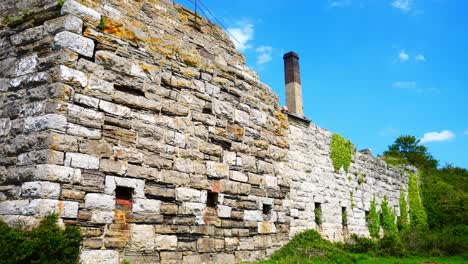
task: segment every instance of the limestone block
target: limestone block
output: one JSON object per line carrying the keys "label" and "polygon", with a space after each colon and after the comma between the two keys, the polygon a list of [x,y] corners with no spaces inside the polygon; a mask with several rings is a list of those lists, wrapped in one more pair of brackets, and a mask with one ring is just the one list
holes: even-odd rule
{"label": "limestone block", "polygon": [[88,169],[99,169],[99,158],[90,155],[78,153],[66,153],[65,158],[65,166],[77,168]]}
{"label": "limestone block", "polygon": [[63,202],[59,202],[59,210],[61,205],[62,210],[59,213],[62,218],[77,218],[78,216],[79,203],[78,202],[64,201]]}
{"label": "limestone block", "polygon": [[36,27],[30,28],[23,31],[10,37],[11,43],[16,46],[34,42],[39,40],[43,38],[46,34],[43,26],[38,26]]}
{"label": "limestone block", "polygon": [[217,211],[218,217],[223,218],[230,218],[231,216],[231,214],[232,208],[228,206],[222,205],[218,205],[217,207]]}
{"label": "limestone block", "polygon": [[68,67],[63,65],[60,65],[57,70],[56,77],[58,81],[61,81],[67,84],[72,85],[76,85],[80,87],[84,88],[88,85],[88,81],[89,79],[88,75],[82,72]]}
{"label": "limestone block", "polygon": [[219,253],[221,254],[217,254],[213,255],[213,263],[234,264],[236,263],[236,262],[234,254]]}
{"label": "limestone block", "polygon": [[81,94],[75,93],[73,98],[74,102],[80,105],[84,105],[93,108],[98,108],[100,100],[92,97]]}
{"label": "limestone block", "polygon": [[115,92],[115,90],[112,83],[102,80],[93,75],[91,75],[89,79],[88,85],[85,89],[84,92],[89,95],[97,98],[106,100],[111,101],[113,96]]}
{"label": "limestone block", "polygon": [[225,240],[225,244],[226,250],[227,250],[231,251],[236,250],[239,245],[239,238],[235,237],[226,237]]}
{"label": "limestone block", "polygon": [[131,242],[130,247],[131,251],[137,251],[141,252],[146,251],[153,251],[155,247],[155,238],[156,236],[154,231],[154,227],[151,225],[141,225],[131,224],[130,227],[131,232],[131,236],[130,240]]}
{"label": "limestone block", "polygon": [[173,235],[156,235],[155,242],[156,251],[157,250],[175,250],[177,249],[177,245],[178,239],[177,241],[177,236]]}
{"label": "limestone block", "polygon": [[0,215],[31,215],[32,213],[29,206],[29,201],[27,200],[10,200],[6,201],[0,202]]}
{"label": "limestone block", "polygon": [[34,215],[45,216],[51,213],[59,213],[59,209],[58,204],[59,206],[59,202],[58,200],[44,199],[35,199],[30,202],[29,207],[31,211],[32,211]]}
{"label": "limestone block", "polygon": [[207,252],[214,252],[215,248],[215,239],[207,237],[202,237],[197,239],[197,246],[198,252],[204,253]]}
{"label": "limestone block", "polygon": [[177,201],[186,202],[201,202],[202,196],[202,195],[201,191],[189,188],[186,188],[180,187],[175,189],[175,193],[176,199]]}
{"label": "limestone block", "polygon": [[104,114],[100,112],[98,112],[94,110],[82,107],[72,104],[68,104],[68,114],[67,116],[70,121],[87,126],[94,128],[101,128],[101,127],[104,123]]}
{"label": "limestone block", "polygon": [[114,250],[83,250],[80,255],[80,263],[83,264],[100,264],[104,263],[109,264],[119,264],[119,255],[118,251]]}
{"label": "limestone block", "polygon": [[248,182],[248,176],[245,174],[241,172],[237,171],[232,171],[230,172],[230,176],[229,178],[234,181],[244,182]]}
{"label": "limestone block", "polygon": [[0,136],[6,136],[10,133],[11,127],[11,122],[9,118],[0,118]]}
{"label": "limestone block", "polygon": [[207,175],[214,178],[228,178],[229,176],[229,165],[213,161],[207,161],[206,163]]}
{"label": "limestone block", "polygon": [[278,181],[277,177],[267,175],[266,174],[264,178],[265,180],[265,186],[269,188],[274,188],[274,189],[278,188]]}
{"label": "limestone block", "polygon": [[19,76],[35,72],[38,62],[38,58],[37,53],[33,53],[33,54],[21,58],[18,62],[16,68],[16,76]]}
{"label": "limestone block", "polygon": [[66,15],[55,19],[49,20],[44,22],[44,27],[47,32],[53,34],[62,31],[67,31],[80,34],[82,32],[83,26],[83,21],[79,18],[73,15]]}
{"label": "limestone block", "polygon": [[179,206],[179,213],[182,214],[188,214],[197,215],[201,216],[202,215],[205,208],[206,208],[206,204],[200,203],[196,203],[186,202]]}
{"label": "limestone block", "polygon": [[78,125],[72,123],[68,123],[67,126],[67,134],[73,135],[76,136],[84,137],[92,139],[99,139],[101,138],[101,134],[100,130],[96,129],[93,129]]}
{"label": "limestone block", "polygon": [[271,222],[263,221],[258,223],[258,232],[259,234],[263,234],[276,233],[276,228],[275,224]]}
{"label": "limestone block", "polygon": [[95,193],[87,193],[85,197],[85,208],[88,209],[106,210],[109,211],[114,210],[115,206],[115,197],[113,196]]}
{"label": "limestone block", "polygon": [[63,15],[68,14],[72,14],[84,20],[85,21],[92,23],[96,25],[100,22],[101,16],[98,12],[79,3],[74,0],[67,0],[63,5],[61,10],[61,14]]}
{"label": "limestone block", "polygon": [[128,166],[127,162],[110,160],[108,159],[101,159],[100,161],[100,165],[99,170],[103,172],[110,173],[112,173],[120,175],[124,175],[128,167]]}
{"label": "limestone block", "polygon": [[67,125],[67,120],[65,116],[54,114],[48,114],[43,116],[33,117],[29,117],[25,119],[24,124],[24,133],[36,132],[51,129],[57,130],[65,132]]}
{"label": "limestone block", "polygon": [[103,224],[112,224],[114,221],[114,211],[93,211],[92,213],[90,222],[92,223]]}
{"label": "limestone block", "polygon": [[248,125],[250,120],[250,117],[248,113],[244,111],[236,110],[235,109],[234,117],[234,121],[238,122],[240,124],[244,125]]}
{"label": "limestone block", "polygon": [[159,214],[160,211],[161,201],[152,199],[135,199],[133,204],[132,211],[134,213],[154,214]]}
{"label": "limestone block", "polygon": [[99,104],[99,109],[104,111],[105,112],[113,115],[120,116],[124,117],[130,114],[131,110],[130,108],[112,103],[102,100],[101,100]]}
{"label": "limestone block", "polygon": [[260,222],[258,221],[263,221],[263,215],[262,211],[258,210],[245,210],[244,213],[244,221],[255,221]]}
{"label": "limestone block", "polygon": [[15,88],[25,87],[29,86],[36,85],[47,82],[50,75],[48,72],[36,72],[38,73],[33,73],[24,75],[10,80],[8,84],[12,87]]}
{"label": "limestone block", "polygon": [[236,163],[237,157],[235,152],[225,151],[223,153],[223,163],[230,165],[236,165]]}
{"label": "limestone block", "polygon": [[23,183],[21,189],[22,195],[23,197],[32,198],[43,198],[58,199],[60,195],[60,189],[61,191],[60,185],[59,183],[45,182],[37,181],[35,182],[27,182]]}
{"label": "limestone block", "polygon": [[54,47],[68,48],[73,51],[84,56],[88,57],[92,57],[94,52],[94,44],[93,40],[89,39],[77,34],[67,31],[63,31],[56,34],[54,38]]}

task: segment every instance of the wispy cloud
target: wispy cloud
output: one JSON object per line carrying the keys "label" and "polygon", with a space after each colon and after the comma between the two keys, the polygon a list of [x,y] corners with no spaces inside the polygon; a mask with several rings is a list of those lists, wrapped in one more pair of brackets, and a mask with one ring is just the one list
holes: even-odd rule
{"label": "wispy cloud", "polygon": [[425,133],[422,139],[421,138],[421,143],[436,142],[446,141],[455,138],[455,134],[452,131],[448,130],[442,130],[444,131],[436,132],[437,131]]}
{"label": "wispy cloud", "polygon": [[239,51],[244,51],[248,49],[252,48],[252,45],[248,42],[253,39],[254,35],[254,25],[247,20],[248,19],[244,19],[242,20],[241,20],[236,23],[236,27],[233,27],[226,29],[234,36],[234,40],[230,34],[229,36]]}
{"label": "wispy cloud", "polygon": [[261,46],[255,49],[257,55],[256,60],[257,60],[257,64],[261,65],[266,63],[272,60],[272,58],[273,48],[270,46]]}
{"label": "wispy cloud", "polygon": [[393,0],[395,1],[391,2],[391,6],[400,10],[404,12],[409,12],[411,10],[412,0]]}
{"label": "wispy cloud", "polygon": [[380,136],[384,136],[395,135],[399,133],[399,130],[395,128],[392,126],[387,126],[387,127],[379,131],[378,133]]}
{"label": "wispy cloud", "polygon": [[333,8],[337,8],[349,6],[351,3],[351,1],[349,0],[329,0],[328,3],[329,3],[329,7]]}
{"label": "wispy cloud", "polygon": [[415,58],[416,62],[425,62],[426,60],[424,55],[422,54],[417,54]]}
{"label": "wispy cloud", "polygon": [[410,57],[408,53],[407,54],[405,50],[401,50],[398,55],[398,58],[400,62],[404,62],[408,61]]}
{"label": "wispy cloud", "polygon": [[417,83],[414,81],[397,81],[393,83],[392,82],[392,87],[399,89],[417,89]]}

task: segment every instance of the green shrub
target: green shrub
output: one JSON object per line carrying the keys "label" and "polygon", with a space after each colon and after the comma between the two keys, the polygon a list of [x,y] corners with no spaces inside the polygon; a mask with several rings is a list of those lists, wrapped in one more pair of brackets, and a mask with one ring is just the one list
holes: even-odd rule
{"label": "green shrub", "polygon": [[385,195],[381,205],[381,214],[382,216],[381,221],[381,225],[385,233],[385,234],[398,235],[398,231],[397,227],[395,223],[395,216],[391,209],[388,207],[388,203],[387,198]]}
{"label": "green shrub", "polygon": [[365,237],[361,237],[355,234],[352,234],[349,243],[345,245],[345,249],[350,252],[353,253],[374,253],[378,250],[378,246],[377,242],[371,239]]}
{"label": "green shrub", "polygon": [[354,147],[352,143],[348,140],[344,139],[341,135],[335,133],[332,135],[332,139],[330,147],[331,149],[331,157],[334,169],[337,173],[342,166],[347,173],[351,163],[352,157],[354,151]]}
{"label": "green shrub", "polygon": [[323,221],[322,218],[322,214],[320,208],[315,208],[314,211],[315,222],[317,226],[320,226],[321,225]]}
{"label": "green shrub", "polygon": [[402,256],[406,255],[406,251],[404,246],[400,239],[400,237],[396,234],[385,234],[383,238],[379,240],[378,244],[379,250],[379,255],[388,256]]}
{"label": "green shrub", "polygon": [[367,222],[370,235],[374,238],[379,238],[380,224],[380,217],[377,211],[376,200],[374,195],[372,202],[371,200],[370,210],[366,220]]}
{"label": "green shrub", "polygon": [[50,263],[54,264],[69,263],[78,263],[80,245],[82,238],[79,227],[67,225],[65,229],[61,229],[57,224],[58,217],[55,213],[42,219],[39,226],[31,230],[10,227],[4,223],[0,221],[0,263],[6,263],[10,264],[19,263]]}

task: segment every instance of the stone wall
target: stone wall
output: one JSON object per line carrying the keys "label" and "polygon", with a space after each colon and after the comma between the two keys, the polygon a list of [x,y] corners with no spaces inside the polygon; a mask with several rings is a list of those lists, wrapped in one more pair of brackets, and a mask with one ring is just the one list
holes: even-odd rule
{"label": "stone wall", "polygon": [[[375,194],[378,211],[382,200],[386,196],[390,207],[395,209],[396,214],[399,215],[399,207],[400,187],[407,193],[408,174],[403,170],[390,167],[382,160],[373,156],[367,151],[356,152],[353,156],[348,172],[341,168],[339,172],[335,172],[330,155],[330,145],[333,133],[303,120],[292,117],[289,120],[289,135],[290,149],[288,155],[288,166],[286,173],[291,181],[291,188],[289,198],[291,202],[291,215],[290,232],[291,236],[306,229],[316,229],[321,232],[323,236],[333,241],[344,241],[353,233],[365,236],[369,236],[366,220],[366,213],[370,208],[370,204]],[[322,225],[316,225],[314,210],[316,206],[320,208],[322,219]],[[346,223],[342,222],[342,215],[346,211]],[[415,170],[411,166],[407,170]]]}
{"label": "stone wall", "polygon": [[285,198],[289,192],[289,185],[284,176],[288,148],[286,118],[279,110],[278,97],[244,65],[244,59],[220,28],[198,16],[196,26],[191,12],[169,1],[148,0],[144,1],[73,1],[39,0],[7,0],[0,3],[0,15],[3,19],[0,34],[0,218],[12,225],[34,226],[42,216],[52,212],[59,213],[61,221],[81,226],[84,237],[81,256],[83,263],[120,263],[119,259],[127,259],[134,263],[189,263],[218,262],[229,263],[263,258],[289,240],[289,210]]}

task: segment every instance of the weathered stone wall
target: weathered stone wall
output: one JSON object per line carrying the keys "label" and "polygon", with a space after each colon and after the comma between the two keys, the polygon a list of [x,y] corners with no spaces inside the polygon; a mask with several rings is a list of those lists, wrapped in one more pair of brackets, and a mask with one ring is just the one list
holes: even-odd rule
{"label": "weathered stone wall", "polygon": [[[386,195],[390,209],[394,208],[397,215],[399,214],[400,185],[407,196],[407,185],[409,176],[405,171],[388,166],[384,161],[371,155],[365,151],[355,153],[352,158],[352,162],[347,173],[342,167],[338,173],[334,170],[331,158],[330,145],[333,133],[317,126],[312,123],[308,123],[295,118],[289,118],[289,137],[290,149],[288,155],[288,166],[286,173],[291,181],[291,188],[289,198],[291,202],[291,215],[290,232],[291,236],[306,229],[314,228],[321,232],[323,236],[333,241],[344,241],[353,233],[365,236],[369,236],[366,220],[366,213],[370,208],[370,204],[375,194],[378,211],[382,200]],[[316,205],[320,207],[322,218],[322,226],[317,226],[315,222],[315,214],[314,210]],[[343,210],[346,211],[347,220],[344,226],[342,220]],[[412,170],[409,166],[407,169]]]}
{"label": "weathered stone wall", "polygon": [[12,225],[34,225],[40,217],[52,212],[58,213],[63,221],[81,226],[84,235],[82,263],[119,263],[119,259],[128,259],[133,263],[190,263],[217,262],[230,263],[263,258],[287,241],[289,232],[289,209],[285,198],[289,191],[289,185],[284,176],[288,148],[286,118],[279,110],[278,97],[244,65],[244,59],[219,27],[198,17],[199,26],[193,27],[193,13],[171,2],[150,0],[142,1],[65,1],[62,7],[57,0],[7,0],[0,3],[0,14],[3,19],[0,34],[0,218]]}

